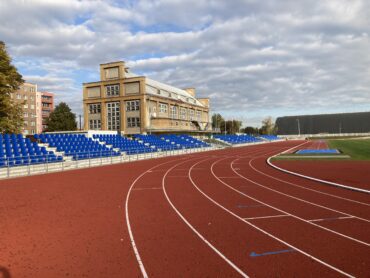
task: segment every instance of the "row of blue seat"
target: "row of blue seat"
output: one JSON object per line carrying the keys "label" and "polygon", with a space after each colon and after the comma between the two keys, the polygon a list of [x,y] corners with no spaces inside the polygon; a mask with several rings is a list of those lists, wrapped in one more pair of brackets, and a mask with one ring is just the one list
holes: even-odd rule
{"label": "row of blue seat", "polygon": [[260,142],[261,140],[262,139],[249,135],[215,135],[214,138],[221,140],[230,144],[240,144],[251,143]]}
{"label": "row of blue seat", "polygon": [[121,152],[117,152],[106,146],[85,136],[84,134],[43,134],[37,135],[36,133],[35,138],[44,143],[48,143],[50,147],[55,147],[59,152],[63,152],[67,156],[71,156],[73,160],[87,159],[92,158],[102,157],[119,156]]}
{"label": "row of blue seat", "polygon": [[99,134],[95,134],[94,133],[93,138],[97,139],[100,141],[106,143],[104,144],[110,145],[114,148],[120,149],[120,151],[124,152],[127,154],[135,154],[148,153],[157,151],[156,149],[139,142],[140,141],[133,140],[117,134],[111,135]]}
{"label": "row of blue seat", "polygon": [[48,163],[61,161],[64,159],[60,156],[56,156],[54,152],[50,151],[47,151],[45,147],[41,147],[35,142],[31,142],[29,138],[25,138],[20,134],[0,134],[0,167],[11,166],[18,166],[35,164],[48,162]]}

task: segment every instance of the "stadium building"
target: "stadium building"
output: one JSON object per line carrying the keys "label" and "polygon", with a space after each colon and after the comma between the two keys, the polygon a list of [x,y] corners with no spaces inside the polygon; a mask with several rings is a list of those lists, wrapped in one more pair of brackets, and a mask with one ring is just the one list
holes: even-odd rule
{"label": "stadium building", "polygon": [[181,89],[156,81],[144,76],[139,76],[130,72],[123,61],[100,64],[100,81],[85,83],[83,84],[84,130],[103,130],[116,131],[125,134],[154,133],[186,133],[201,134],[208,133],[212,131],[209,114],[209,98],[195,98],[195,88]]}
{"label": "stadium building", "polygon": [[276,121],[279,135],[312,134],[318,134],[322,133],[335,134],[362,133],[370,133],[370,112],[359,112],[357,113],[326,114],[316,115],[292,116],[279,117]]}

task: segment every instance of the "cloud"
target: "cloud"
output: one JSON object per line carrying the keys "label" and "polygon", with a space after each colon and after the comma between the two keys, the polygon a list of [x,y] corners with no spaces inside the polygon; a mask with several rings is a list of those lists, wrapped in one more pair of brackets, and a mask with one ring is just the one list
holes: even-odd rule
{"label": "cloud", "polygon": [[[126,60],[133,71],[179,87],[196,87],[198,96],[210,96],[213,111],[245,119],[251,124],[256,124],[267,115],[279,116],[296,114],[359,111],[370,106],[370,59],[369,18],[370,3],[364,0],[314,1],[273,1],[237,0],[230,2],[218,0],[204,1],[197,0],[117,1],[88,0],[48,1],[3,1],[0,5],[0,36],[6,43],[19,69],[28,78],[38,81],[43,86],[58,91],[58,98],[72,103],[79,113],[82,106],[75,103],[82,99],[82,82],[94,81],[98,76],[98,64],[115,60]],[[53,86],[50,82],[59,83]]]}

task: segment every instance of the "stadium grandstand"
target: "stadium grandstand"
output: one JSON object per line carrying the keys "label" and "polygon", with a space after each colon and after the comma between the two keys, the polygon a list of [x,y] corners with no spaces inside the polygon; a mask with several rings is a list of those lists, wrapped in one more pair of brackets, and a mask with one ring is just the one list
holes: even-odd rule
{"label": "stadium grandstand", "polygon": [[322,133],[333,134],[342,134],[365,133],[370,133],[370,112],[358,112],[356,113],[325,114],[316,115],[312,115],[290,116],[280,117],[276,119],[276,124],[279,135],[324,134]]}
{"label": "stadium grandstand", "polygon": [[195,88],[181,89],[156,81],[144,76],[140,76],[130,72],[123,61],[100,64],[100,81],[85,83],[83,85],[84,130],[118,131],[124,134],[141,134],[152,133],[157,134],[174,133],[181,134],[185,133],[190,134],[206,134],[212,132],[209,116],[210,107],[208,98],[195,98]]}

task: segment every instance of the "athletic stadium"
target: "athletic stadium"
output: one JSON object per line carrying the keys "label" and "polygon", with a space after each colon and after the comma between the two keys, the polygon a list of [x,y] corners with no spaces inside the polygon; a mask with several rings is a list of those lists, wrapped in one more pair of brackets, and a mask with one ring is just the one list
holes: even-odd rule
{"label": "athletic stadium", "polygon": [[[301,134],[330,132],[329,129],[316,128],[316,118],[291,117],[277,120],[280,135],[221,134],[213,132],[209,115],[211,99],[195,98],[195,88],[182,89],[131,73],[123,61],[100,64],[100,81],[83,83],[84,131],[43,133],[25,137],[21,134],[0,134],[0,276],[7,277],[343,277],[368,277],[370,273],[370,149],[369,130],[356,130],[357,134],[353,135],[352,125],[341,118],[340,136],[309,138]],[[336,132],[339,121],[324,122]]]}

